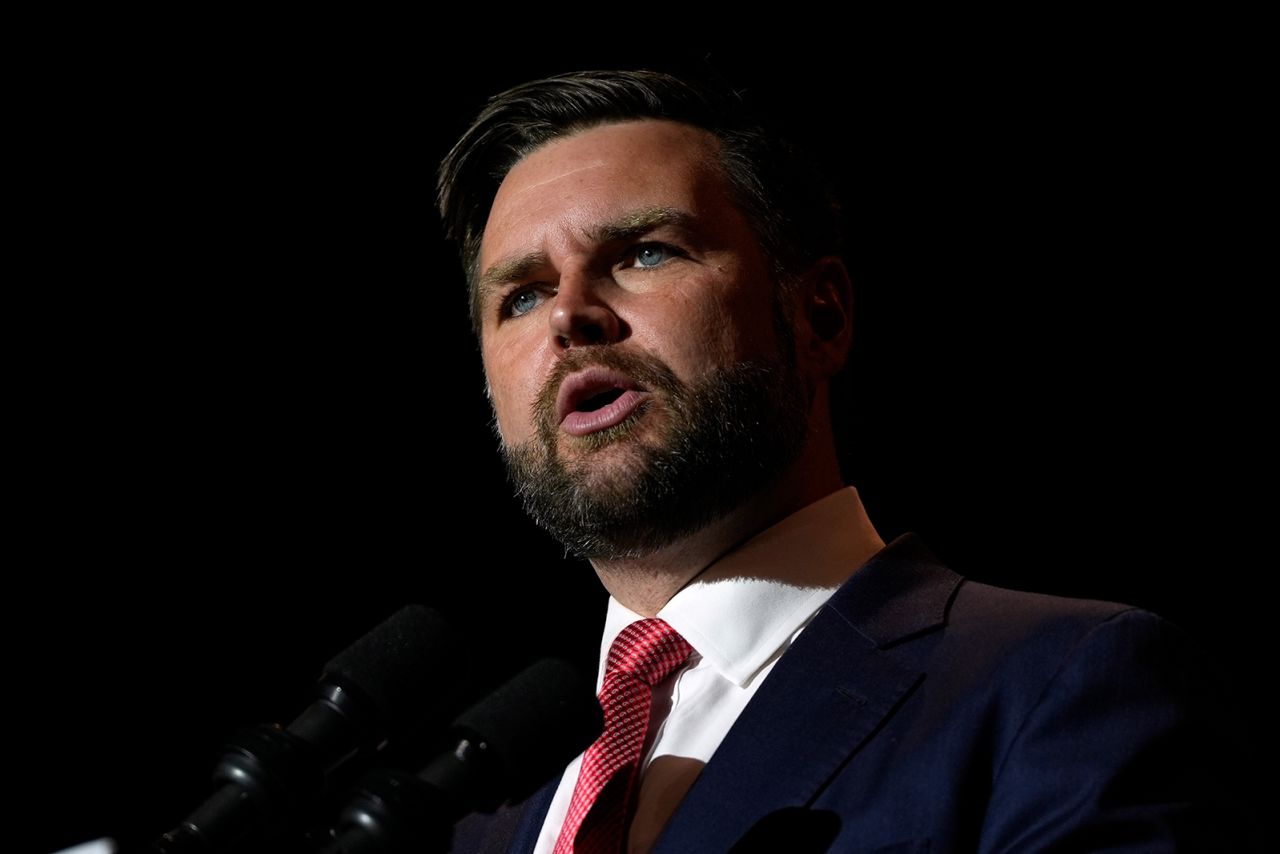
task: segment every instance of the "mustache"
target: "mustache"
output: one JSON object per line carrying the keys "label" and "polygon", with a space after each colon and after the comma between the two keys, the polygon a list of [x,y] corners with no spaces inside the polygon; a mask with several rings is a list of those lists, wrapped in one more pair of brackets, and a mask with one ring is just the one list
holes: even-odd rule
{"label": "mustache", "polygon": [[680,399],[686,390],[686,386],[666,363],[652,354],[603,347],[570,350],[562,357],[544,381],[533,403],[533,422],[544,435],[552,435],[555,429],[556,404],[560,387],[569,375],[593,367],[601,367],[625,374],[640,384],[648,391],[661,395],[669,400]]}

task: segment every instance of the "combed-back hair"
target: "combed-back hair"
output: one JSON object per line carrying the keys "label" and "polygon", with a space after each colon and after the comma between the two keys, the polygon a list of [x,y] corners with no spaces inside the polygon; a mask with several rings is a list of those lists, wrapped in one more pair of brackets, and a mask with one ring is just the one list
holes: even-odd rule
{"label": "combed-back hair", "polygon": [[469,284],[472,324],[479,336],[480,317],[476,286],[481,239],[497,189],[511,168],[526,155],[551,140],[599,125],[649,118],[680,121],[707,130],[720,141],[720,162],[734,201],[752,225],[782,287],[811,261],[842,250],[839,205],[814,161],[778,135],[765,128],[739,93],[720,82],[686,80],[661,72],[643,70],[572,72],[522,84],[492,97],[442,162],[438,176],[438,205],[448,238],[456,242]]}

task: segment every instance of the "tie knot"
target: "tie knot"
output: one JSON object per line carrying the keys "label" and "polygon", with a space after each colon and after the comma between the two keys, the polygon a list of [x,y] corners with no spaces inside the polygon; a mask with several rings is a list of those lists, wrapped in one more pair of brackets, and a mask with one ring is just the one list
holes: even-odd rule
{"label": "tie knot", "polygon": [[607,659],[606,674],[619,672],[635,675],[651,686],[662,680],[685,661],[692,652],[692,647],[666,622],[657,618],[648,618],[631,623],[622,630],[612,644]]}

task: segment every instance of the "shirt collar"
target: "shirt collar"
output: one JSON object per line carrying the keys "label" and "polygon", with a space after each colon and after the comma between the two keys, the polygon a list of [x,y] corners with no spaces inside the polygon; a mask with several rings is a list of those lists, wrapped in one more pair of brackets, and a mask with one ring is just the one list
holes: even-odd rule
{"label": "shirt collar", "polygon": [[[785,648],[789,640],[853,572],[883,546],[864,510],[855,487],[845,487],[788,516],[716,561],[673,597],[657,614],[679,632],[706,661],[737,686],[744,687]],[[610,597],[601,652],[601,681],[608,650],[624,626],[644,618]]]}

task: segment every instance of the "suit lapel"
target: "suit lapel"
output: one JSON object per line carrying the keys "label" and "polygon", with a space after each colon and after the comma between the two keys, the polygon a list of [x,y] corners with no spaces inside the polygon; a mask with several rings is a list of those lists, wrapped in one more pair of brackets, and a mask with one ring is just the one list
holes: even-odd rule
{"label": "suit lapel", "polygon": [[895,711],[925,675],[908,656],[896,654],[887,648],[940,626],[960,578],[935,560],[915,537],[909,534],[894,541],[860,570],[829,601],[780,660],[732,728],[671,819],[655,851],[727,850],[764,815],[780,808],[807,805],[818,796],[828,781]]}
{"label": "suit lapel", "polygon": [[512,854],[532,854],[539,836],[552,800],[560,784],[562,775],[559,775],[521,805],[521,815],[512,835],[509,850]]}
{"label": "suit lapel", "polygon": [[455,826],[451,851],[473,854],[530,854],[534,849],[551,802],[560,782],[559,776],[519,804],[501,806],[492,813],[474,813],[464,818]]}

